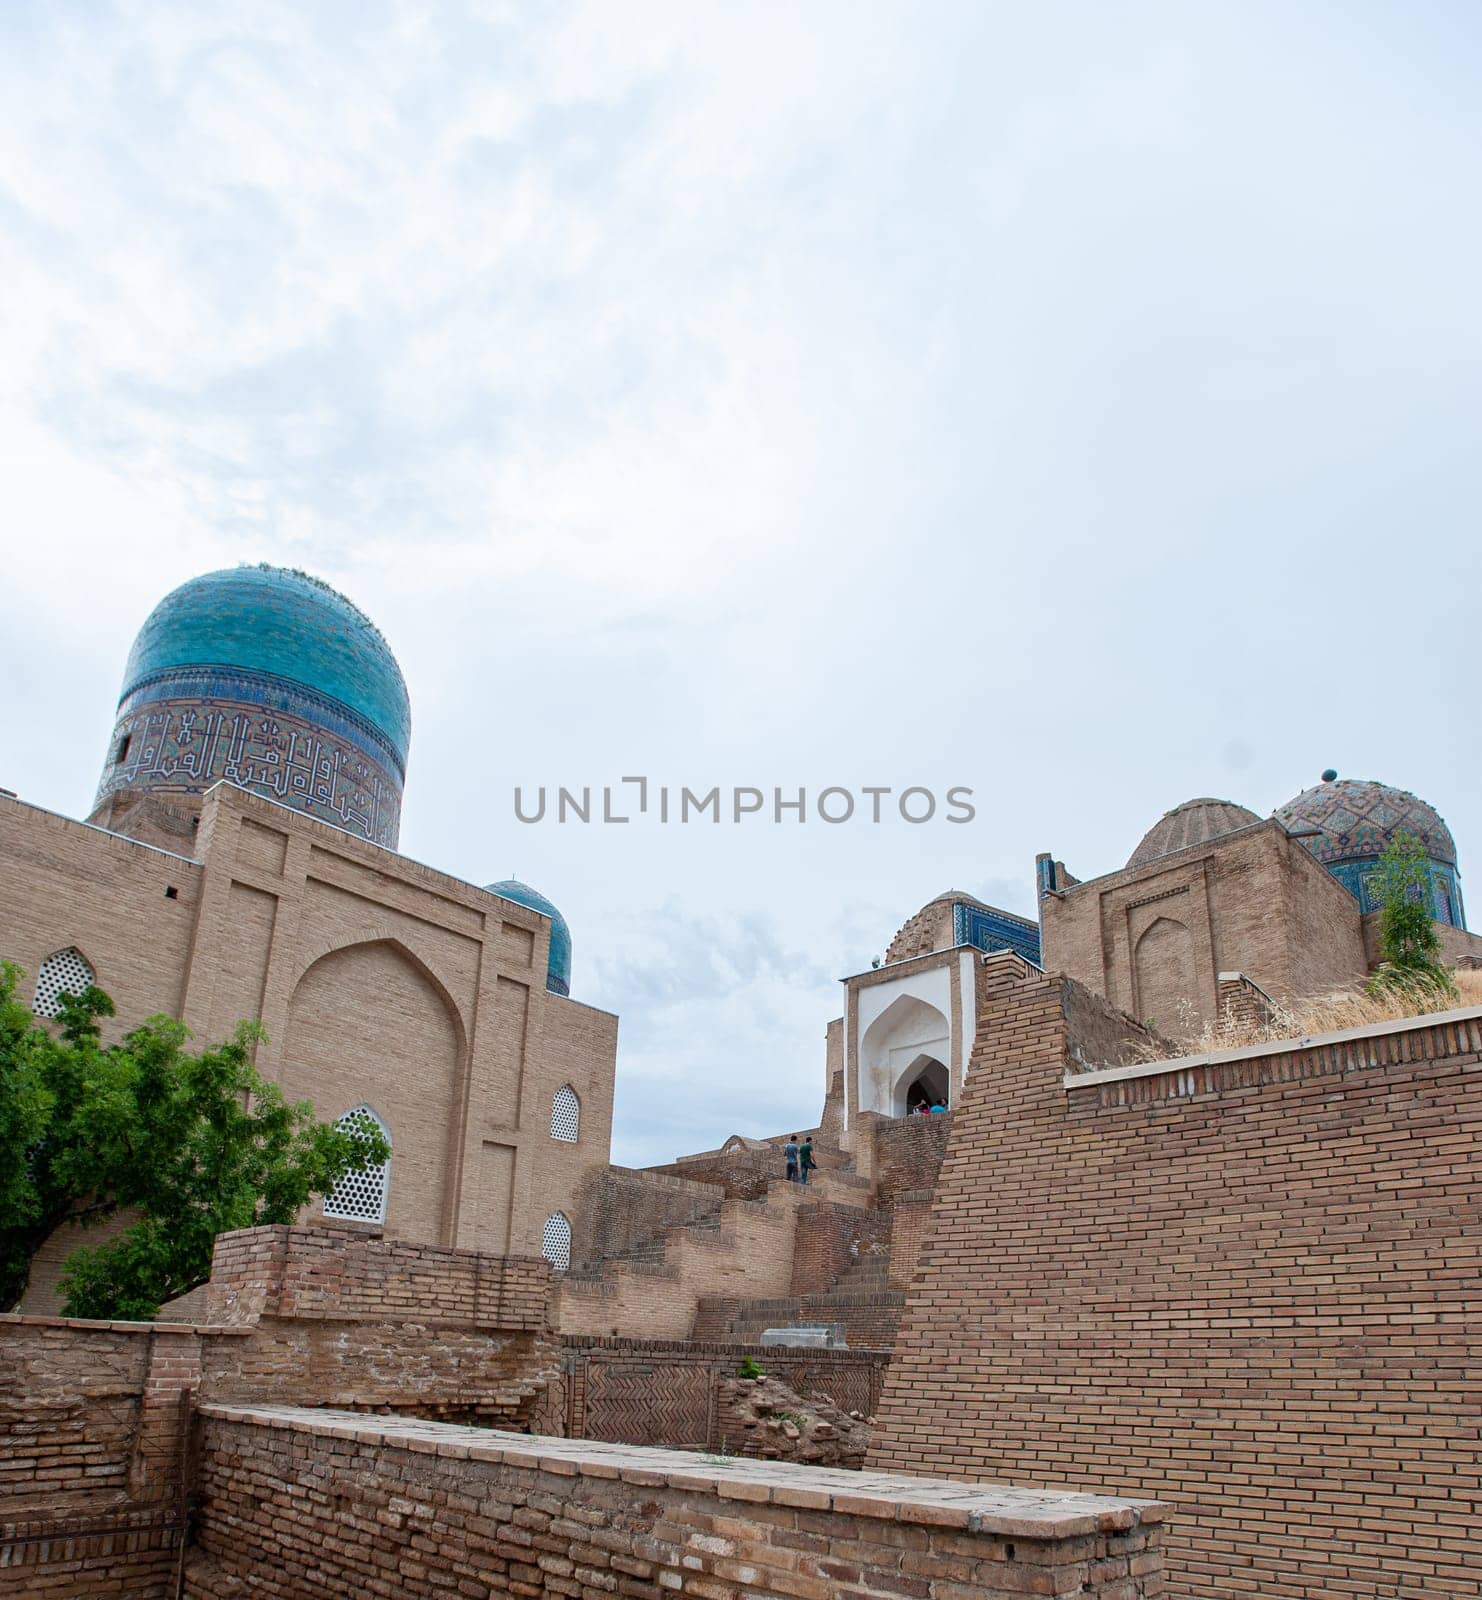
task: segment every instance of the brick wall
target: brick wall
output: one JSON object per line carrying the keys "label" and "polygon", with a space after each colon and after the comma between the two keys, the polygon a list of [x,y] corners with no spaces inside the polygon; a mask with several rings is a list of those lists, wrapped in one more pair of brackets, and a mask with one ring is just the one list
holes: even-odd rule
{"label": "brick wall", "polygon": [[980,1015],[980,1049],[994,1051],[995,1071],[970,1077],[884,1399],[871,1465],[1046,1484],[1095,1484],[1181,1503],[1169,1554],[1171,1596],[1475,1597],[1482,1358],[1482,1012],[1441,1024],[1414,1019],[1294,1047],[1227,1052],[1174,1064],[1081,1072],[1066,1025],[1068,984],[1003,959],[994,964],[994,993]]}
{"label": "brick wall", "polygon": [[228,1324],[257,1321],[262,1316],[373,1321],[413,1319],[422,1325],[444,1323],[542,1331],[552,1324],[553,1273],[544,1259],[501,1256],[384,1238],[375,1233],[330,1227],[274,1225],[254,1228],[217,1236],[208,1293],[209,1321]]}
{"label": "brick wall", "polygon": [[873,1290],[865,1292],[831,1291],[825,1294],[766,1298],[707,1297],[699,1303],[692,1337],[705,1341],[756,1342],[768,1328],[827,1324],[841,1328],[848,1349],[889,1353],[894,1348],[905,1300],[903,1291]]}
{"label": "brick wall", "polygon": [[[552,1270],[544,1260],[490,1257],[323,1227],[264,1227],[220,1237],[206,1297],[215,1325],[101,1323],[18,1316],[0,1317],[0,1593],[173,1600],[190,1468],[186,1453],[192,1402],[198,1394],[241,1403],[264,1400],[452,1418],[518,1428],[529,1426],[549,1387],[561,1385]],[[5,1587],[9,1567],[24,1573],[19,1590]]]}
{"label": "brick wall", "polygon": [[792,1268],[791,1293],[797,1295],[827,1291],[850,1266],[872,1257],[890,1259],[891,1217],[889,1208],[870,1208],[826,1202],[804,1204],[797,1209]]}
{"label": "brick wall", "polygon": [[1271,1023],[1276,1013],[1274,1004],[1266,993],[1243,974],[1221,972],[1219,976],[1217,994],[1217,1022],[1222,1034],[1247,1037]]}
{"label": "brick wall", "polygon": [[[873,1112],[858,1113],[851,1122],[851,1138],[861,1170],[869,1173],[874,1183],[877,1202],[884,1203],[900,1192],[933,1188],[949,1139],[953,1116],[951,1112],[930,1116],[887,1117]],[[868,1153],[859,1149],[866,1141],[870,1146]]]}
{"label": "brick wall", "polygon": [[712,1184],[690,1181],[666,1172],[611,1167],[589,1174],[581,1186],[573,1228],[572,1261],[575,1266],[594,1265],[603,1259],[634,1255],[653,1247],[658,1254],[667,1229],[716,1217],[725,1192]]}
{"label": "brick wall", "polygon": [[489,1256],[326,1228],[276,1226],[248,1230],[219,1237],[206,1299],[212,1321],[243,1327],[247,1338],[206,1342],[204,1391],[221,1400],[327,1405],[524,1427],[559,1364],[554,1333],[555,1276],[545,1260]]}
{"label": "brick wall", "polygon": [[202,1454],[203,1499],[197,1548],[189,1561],[185,1593],[192,1600],[218,1600],[224,1595],[357,1600],[376,1592],[417,1600],[424,1596],[558,1595],[590,1600],[614,1594],[736,1600],[786,1595],[805,1600],[851,1595],[889,1600],[1017,1600],[1027,1593],[1091,1600],[1134,1600],[1159,1593],[1161,1506],[982,1486],[977,1489],[762,1462],[722,1466],[649,1448],[499,1435],[477,1430],[281,1409],[246,1409],[206,1408]]}
{"label": "brick wall", "polygon": [[721,1386],[737,1373],[748,1356],[798,1392],[822,1395],[841,1410],[871,1415],[878,1401],[888,1357],[884,1352],[804,1350],[704,1341],[660,1341],[567,1338],[561,1345],[561,1386],[544,1413],[540,1430],[573,1438],[661,1445],[672,1449],[728,1449],[717,1400]]}
{"label": "brick wall", "polygon": [[129,1596],[136,1600],[166,1600],[174,1595],[174,1578],[184,1523],[185,1455],[191,1393],[200,1382],[202,1331],[184,1326],[72,1321],[11,1315],[0,1317],[0,1593],[22,1596]]}

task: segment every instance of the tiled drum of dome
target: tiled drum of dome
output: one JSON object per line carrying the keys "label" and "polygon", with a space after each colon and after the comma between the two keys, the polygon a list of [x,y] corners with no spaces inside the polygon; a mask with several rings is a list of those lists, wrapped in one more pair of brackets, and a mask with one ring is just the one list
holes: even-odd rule
{"label": "tiled drum of dome", "polygon": [[1465,920],[1456,866],[1456,845],[1447,825],[1431,806],[1411,793],[1369,780],[1336,780],[1312,787],[1275,811],[1277,819],[1297,833],[1302,843],[1359,902],[1362,913],[1381,909],[1378,888],[1380,855],[1396,837],[1405,833],[1418,840],[1431,862],[1433,916],[1444,923],[1464,929]]}
{"label": "tiled drum of dome", "polygon": [[232,782],[391,848],[396,845],[410,727],[409,705],[399,668],[378,631],[348,600],[304,573],[249,567],[204,575],[168,595],[145,622],[131,651],[98,803],[119,790],[198,795],[219,780]]}
{"label": "tiled drum of dome", "polygon": [[971,945],[985,952],[1011,950],[1039,966],[1041,950],[1038,925],[1004,912],[989,910],[959,902],[953,904],[954,945]]}

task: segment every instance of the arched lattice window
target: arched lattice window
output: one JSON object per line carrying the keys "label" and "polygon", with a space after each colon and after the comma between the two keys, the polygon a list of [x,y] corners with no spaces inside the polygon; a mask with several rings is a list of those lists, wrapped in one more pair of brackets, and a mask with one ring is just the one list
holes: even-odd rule
{"label": "arched lattice window", "polygon": [[579,1137],[580,1115],[580,1100],[571,1085],[564,1085],[553,1096],[550,1133],[553,1139],[568,1142],[576,1142]]}
{"label": "arched lattice window", "polygon": [[32,1012],[38,1017],[55,1018],[60,1012],[59,998],[65,993],[78,998],[89,985],[95,984],[95,975],[90,965],[75,947],[69,947],[46,956],[39,969]]}
{"label": "arched lattice window", "polygon": [[569,1221],[562,1213],[557,1212],[546,1219],[543,1230],[542,1254],[559,1271],[565,1271],[570,1263],[572,1233]]}
{"label": "arched lattice window", "polygon": [[[385,1221],[389,1181],[390,1157],[382,1164],[346,1173],[324,1201],[322,1214],[326,1217],[373,1222]],[[378,1131],[390,1142],[390,1131],[382,1119],[367,1105],[360,1105],[338,1118],[335,1126],[356,1136]]]}

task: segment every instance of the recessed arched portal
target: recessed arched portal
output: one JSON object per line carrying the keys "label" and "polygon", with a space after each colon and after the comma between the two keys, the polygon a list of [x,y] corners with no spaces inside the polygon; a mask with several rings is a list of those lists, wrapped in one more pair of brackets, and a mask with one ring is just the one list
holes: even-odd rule
{"label": "recessed arched portal", "polygon": [[929,1111],[933,1105],[950,1106],[950,1077],[945,1064],[931,1055],[921,1054],[912,1061],[901,1075],[895,1089],[893,1109],[896,1116],[915,1114],[924,1108]]}
{"label": "recessed arched portal", "polygon": [[907,1114],[906,1093],[930,1062],[940,1075],[930,1080],[930,1087],[940,1090],[940,1103],[947,1103],[951,1077],[944,1063],[950,1057],[950,1029],[947,1017],[939,1007],[915,994],[901,993],[864,1029],[859,1048],[859,1109],[895,1116]]}
{"label": "recessed arched portal", "polygon": [[448,1174],[456,1134],[464,1043],[461,1020],[440,982],[412,952],[396,941],[383,938],[342,947],[313,962],[292,992],[278,1080],[289,1101],[309,1100],[322,1118],[368,1102],[373,1082],[376,1117],[395,1135],[395,1182],[389,1186],[384,1225],[388,1236],[436,1240],[445,1238]]}

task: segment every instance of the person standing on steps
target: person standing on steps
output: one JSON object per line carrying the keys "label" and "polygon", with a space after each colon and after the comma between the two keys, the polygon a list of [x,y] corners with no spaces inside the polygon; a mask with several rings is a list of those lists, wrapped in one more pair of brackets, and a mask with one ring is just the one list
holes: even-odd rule
{"label": "person standing on steps", "polygon": [[799,1148],[797,1135],[793,1134],[784,1147],[786,1177],[788,1181],[798,1181]]}
{"label": "person standing on steps", "polygon": [[806,1186],[809,1181],[809,1173],[816,1167],[811,1136],[804,1139],[800,1149],[800,1177],[802,1184]]}

